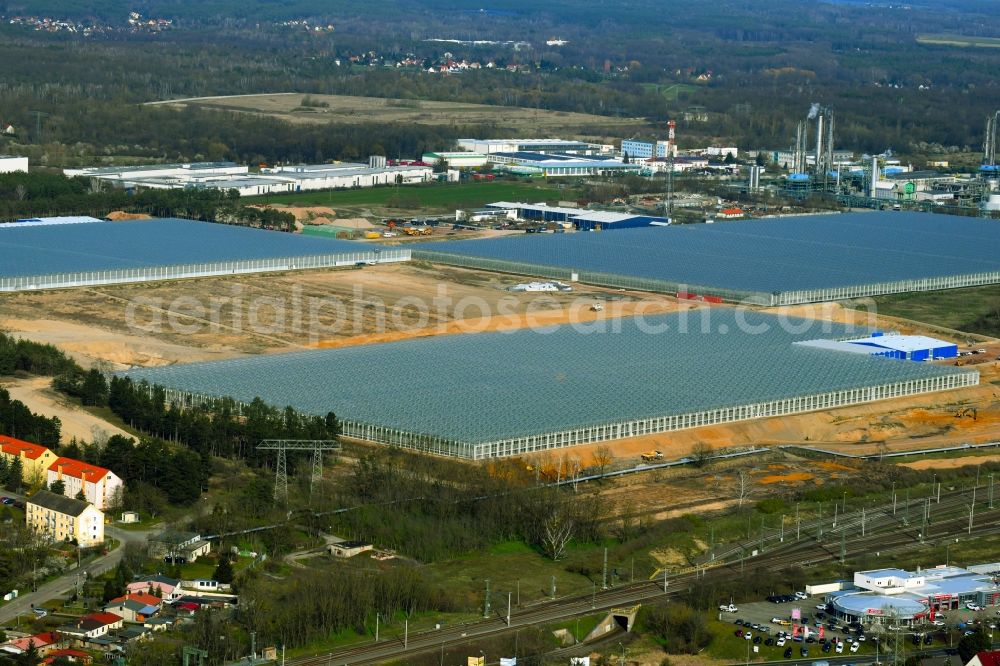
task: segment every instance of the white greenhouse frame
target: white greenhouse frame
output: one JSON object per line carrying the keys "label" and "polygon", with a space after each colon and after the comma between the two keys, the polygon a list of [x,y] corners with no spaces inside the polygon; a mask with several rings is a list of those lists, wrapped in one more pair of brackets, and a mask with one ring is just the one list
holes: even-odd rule
{"label": "white greenhouse frame", "polygon": [[393,263],[409,261],[412,257],[409,249],[386,249],[376,251],[320,254],[286,257],[278,257],[128,268],[24,276],[0,277],[0,292],[30,291],[84,286],[118,284],[203,277],[301,270],[351,266],[361,262]]}
{"label": "white greenhouse frame", "polygon": [[[465,442],[358,421],[341,420],[342,434],[348,437],[445,456],[476,460],[516,456],[580,445],[681,430],[710,425],[818,411],[894,398],[962,388],[979,385],[980,376],[977,371],[962,370],[940,375],[746,404],[727,406],[701,411],[616,422],[487,442]],[[218,396],[211,396],[174,389],[164,389],[167,402],[189,406],[219,400]]]}

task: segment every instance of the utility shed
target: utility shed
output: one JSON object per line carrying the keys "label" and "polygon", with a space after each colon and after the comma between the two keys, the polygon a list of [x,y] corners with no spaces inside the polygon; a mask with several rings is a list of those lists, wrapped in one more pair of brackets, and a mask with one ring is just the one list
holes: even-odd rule
{"label": "utility shed", "polygon": [[872,354],[904,360],[923,361],[958,357],[958,351],[957,344],[951,343],[925,336],[913,335],[877,335],[870,337],[847,341],[851,344],[872,348]]}

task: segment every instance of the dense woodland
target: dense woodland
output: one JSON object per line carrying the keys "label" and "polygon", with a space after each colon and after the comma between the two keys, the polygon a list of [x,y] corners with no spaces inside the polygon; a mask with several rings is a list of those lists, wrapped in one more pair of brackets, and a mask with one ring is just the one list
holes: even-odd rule
{"label": "dense woodland", "polygon": [[[127,7],[175,20],[177,28],[157,35],[80,35],[35,33],[18,26],[0,26],[0,58],[14,64],[0,75],[0,120],[18,128],[6,149],[30,155],[39,163],[58,165],[92,162],[102,157],[176,159],[235,159],[248,162],[350,160],[372,154],[411,156],[464,135],[504,133],[497,126],[463,127],[461,117],[448,126],[294,125],[265,118],[207,110],[177,110],[139,106],[140,102],[188,96],[288,91],[480,102],[610,115],[607,134],[615,135],[613,116],[645,117],[658,126],[669,117],[678,120],[681,145],[725,140],[746,148],[789,146],[812,101],[835,110],[839,145],[860,151],[976,148],[981,144],[984,120],[997,104],[1000,50],[918,43],[917,37],[926,31],[969,36],[998,36],[986,0],[916,3],[907,11],[869,3],[769,2],[675,0],[666,6],[618,0],[611,22],[607,6],[575,0],[504,0],[481,12],[478,4],[429,0],[414,4],[385,0],[364,4],[302,0],[280,4],[259,0],[248,3],[146,0]],[[125,5],[109,1],[98,8],[65,0],[39,3],[0,2],[0,13],[47,12],[79,18],[124,22]],[[383,66],[411,54],[430,62],[445,55],[519,65],[522,71],[479,70],[451,76]],[[315,33],[280,25],[281,21],[301,18],[335,25],[334,32]],[[430,43],[431,38],[525,41],[528,45]],[[372,53],[384,64],[349,64],[351,55]],[[562,47],[544,46],[553,35],[569,41]]]}

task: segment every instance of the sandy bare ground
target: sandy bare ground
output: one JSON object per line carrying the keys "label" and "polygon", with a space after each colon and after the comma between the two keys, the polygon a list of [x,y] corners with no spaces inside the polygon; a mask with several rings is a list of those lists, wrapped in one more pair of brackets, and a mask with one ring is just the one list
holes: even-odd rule
{"label": "sandy bare ground", "polygon": [[952,469],[967,466],[978,465],[987,462],[996,462],[1000,461],[1000,455],[986,455],[982,456],[968,456],[955,458],[939,459],[928,459],[905,463],[900,465],[918,470],[935,469]]}
{"label": "sandy bare ground", "polygon": [[29,379],[5,380],[3,385],[10,393],[13,398],[21,401],[33,411],[49,417],[58,417],[62,424],[61,441],[65,443],[75,437],[77,440],[91,442],[99,434],[105,437],[117,434],[129,436],[126,432],[68,402],[51,388],[51,379],[46,377],[34,377]]}
{"label": "sandy bare ground", "polygon": [[[382,265],[361,269],[302,271],[292,273],[226,277],[53,291],[0,294],[0,327],[27,338],[56,345],[87,366],[101,360],[118,370],[132,365],[151,366],[227,358],[242,355],[389,341],[433,334],[507,329],[525,325],[545,326],[573,321],[588,322],[599,316],[626,316],[643,310],[651,315],[680,307],[667,296],[620,292],[583,286],[566,293],[511,293],[506,288],[525,279],[470,270],[409,265]],[[591,313],[589,308],[601,301],[604,313]]]}
{"label": "sandy bare ground", "polygon": [[96,324],[83,324],[61,319],[29,319],[0,317],[0,328],[22,338],[58,347],[83,366],[103,365],[112,369],[123,369],[133,366],[155,366],[171,364],[179,361],[190,362],[213,360],[232,357],[238,355],[230,348],[195,348],[160,340],[137,331],[132,332],[113,330]]}

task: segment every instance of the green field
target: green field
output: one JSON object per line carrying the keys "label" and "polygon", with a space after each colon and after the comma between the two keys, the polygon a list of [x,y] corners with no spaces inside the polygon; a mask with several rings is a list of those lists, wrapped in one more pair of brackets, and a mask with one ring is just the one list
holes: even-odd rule
{"label": "green field", "polygon": [[967,332],[1000,338],[1000,285],[989,286],[882,296],[875,298],[879,314],[900,317]]}
{"label": "green field", "polygon": [[478,207],[494,201],[554,202],[561,200],[575,200],[578,192],[564,183],[551,184],[546,182],[499,181],[495,182],[449,183],[436,183],[406,186],[308,192],[245,198],[246,203],[265,203],[295,206],[329,206],[337,210],[341,208],[354,209],[371,207],[389,210],[396,209],[410,213],[418,211],[452,212],[456,209]]}
{"label": "green field", "polygon": [[918,35],[917,42],[923,44],[943,45],[965,47],[996,48],[1000,48],[1000,38],[986,37],[974,37],[959,35],[937,34],[928,34],[926,35]]}

